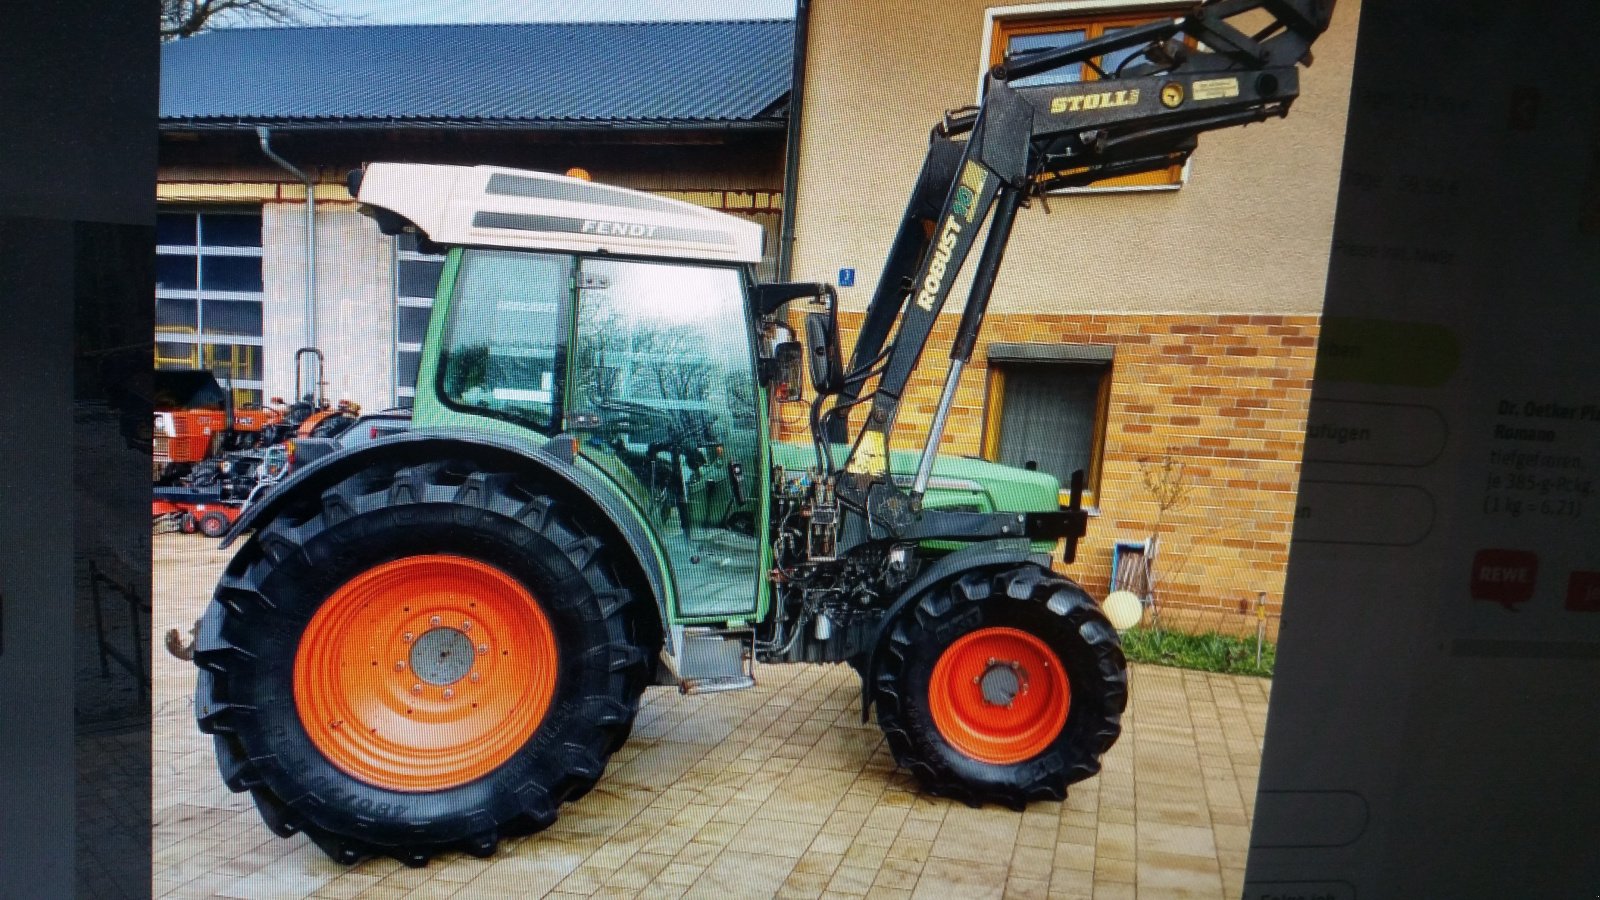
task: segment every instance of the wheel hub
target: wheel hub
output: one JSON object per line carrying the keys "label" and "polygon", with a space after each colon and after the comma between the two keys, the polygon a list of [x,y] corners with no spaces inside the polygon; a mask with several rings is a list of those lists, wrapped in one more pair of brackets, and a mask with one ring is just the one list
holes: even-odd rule
{"label": "wheel hub", "polygon": [[1020,666],[1016,661],[991,661],[980,678],[979,685],[983,700],[992,706],[1010,707],[1018,694],[1025,689]]}
{"label": "wheel hub", "polygon": [[465,632],[453,627],[438,627],[426,632],[416,639],[409,654],[409,665],[412,672],[422,681],[432,685],[441,686],[450,685],[466,677],[471,671],[475,658],[475,649],[471,639]]}

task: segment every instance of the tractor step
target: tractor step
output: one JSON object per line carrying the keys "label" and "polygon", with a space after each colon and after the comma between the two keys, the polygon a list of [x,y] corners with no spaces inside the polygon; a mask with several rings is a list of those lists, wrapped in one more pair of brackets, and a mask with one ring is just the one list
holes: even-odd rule
{"label": "tractor step", "polygon": [[749,675],[706,678],[695,678],[683,679],[679,684],[679,691],[683,694],[702,694],[747,689],[755,686],[756,682],[753,676]]}
{"label": "tractor step", "polygon": [[676,651],[668,660],[682,693],[708,693],[749,688],[756,684],[753,674],[753,632],[749,630],[718,630],[679,626],[673,628],[673,646]]}

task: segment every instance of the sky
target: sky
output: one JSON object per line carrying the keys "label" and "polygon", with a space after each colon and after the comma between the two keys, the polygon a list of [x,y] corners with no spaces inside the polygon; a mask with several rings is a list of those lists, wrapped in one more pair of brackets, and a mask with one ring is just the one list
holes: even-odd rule
{"label": "sky", "polygon": [[[714,19],[793,18],[794,0],[435,0],[429,3],[417,3],[412,0],[316,0],[322,7],[343,17],[339,24],[388,24],[569,21],[624,21]],[[261,24],[233,17],[215,22],[218,27]],[[305,24],[323,24],[309,20]]]}

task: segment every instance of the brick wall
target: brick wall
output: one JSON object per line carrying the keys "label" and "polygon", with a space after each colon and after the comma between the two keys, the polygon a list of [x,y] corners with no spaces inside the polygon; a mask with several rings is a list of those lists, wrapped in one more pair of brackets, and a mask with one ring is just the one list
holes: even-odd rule
{"label": "brick wall", "polygon": [[[1144,483],[1139,462],[1169,453],[1183,462],[1190,490],[1188,506],[1163,516],[1158,567],[1162,602],[1175,607],[1239,610],[1239,602],[1266,591],[1270,613],[1280,610],[1318,330],[1316,316],[1242,315],[1055,315],[993,314],[988,317],[971,365],[962,380],[940,449],[947,454],[976,454],[982,451],[988,376],[986,346],[991,341],[1114,345],[1114,353],[1097,516],[1069,573],[1098,598],[1108,592],[1113,544],[1118,540],[1143,540],[1156,528],[1157,505]],[[926,434],[945,374],[944,356],[959,317],[947,314],[940,319],[922,365],[904,400],[893,441],[896,447],[916,447]],[[841,312],[845,346],[851,346],[862,315]],[[804,436],[803,417],[790,416],[789,437]]]}

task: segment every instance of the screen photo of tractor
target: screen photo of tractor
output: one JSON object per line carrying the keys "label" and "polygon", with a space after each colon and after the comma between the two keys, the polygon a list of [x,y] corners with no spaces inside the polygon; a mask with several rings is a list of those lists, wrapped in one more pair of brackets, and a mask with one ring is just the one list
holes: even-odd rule
{"label": "screen photo of tractor", "polygon": [[[1106,370],[1111,357],[1012,349],[1004,387],[973,375],[1002,352],[985,328],[1010,247],[1052,206],[1058,219],[1094,215],[1103,185],[1147,178],[1152,202],[1171,202],[1203,135],[1266,122],[1229,139],[1244,152],[1274,143],[1335,9],[1332,0],[1209,0],[1043,42],[1037,15],[986,56],[977,105],[958,92],[926,135],[907,138],[922,155],[896,226],[858,249],[883,264],[850,306],[835,281],[776,278],[772,234],[752,217],[581,172],[473,161],[470,146],[449,161],[364,149],[340,188],[318,184],[307,222],[343,202],[342,239],[394,247],[396,335],[374,351],[416,367],[380,414],[327,393],[350,355],[260,341],[286,361],[218,384],[210,356],[167,373],[172,395],[157,413],[155,512],[182,533],[204,533],[209,597],[183,622],[162,619],[162,555],[194,552],[157,542],[157,622],[193,691],[193,723],[209,746],[210,778],[255,808],[225,831],[255,847],[269,832],[339,863],[306,869],[308,890],[381,863],[419,868],[550,852],[616,804],[685,795],[658,823],[693,835],[721,819],[678,820],[732,776],[748,779],[778,759],[764,802],[810,808],[782,736],[839,730],[851,777],[818,776],[835,805],[772,831],[777,856],[803,860],[854,792],[905,797],[900,810],[860,809],[864,831],[932,823],[916,840],[937,844],[939,822],[982,813],[1017,842],[1045,810],[1057,868],[1057,816],[1085,815],[1092,849],[1095,785],[1140,695],[1123,641],[1145,640],[1159,541],[1121,545],[1091,589],[1072,573],[1094,530],[1128,531],[1107,509],[1099,456],[1079,458],[1053,437],[1025,457],[1004,449],[1052,422],[1051,395],[1081,396],[1091,413],[1109,388],[1052,375]],[[752,729],[743,742],[702,759],[658,760],[681,715],[721,738]],[[999,453],[950,449],[983,390],[1011,404],[983,432]],[[1186,501],[1181,462],[1144,466],[1163,514]],[[202,271],[273,251],[206,247],[203,217],[193,251]],[[272,371],[294,374],[292,402],[263,402]],[[288,158],[294,140],[263,129],[249,143]],[[405,297],[405,273],[425,263],[432,296]],[[754,809],[723,834],[726,851],[750,850],[742,836]],[[808,713],[802,685],[832,684]],[[330,279],[341,263],[326,253],[315,264]],[[1248,688],[1250,708],[1264,711],[1265,688]],[[891,831],[872,865],[888,871]],[[324,337],[344,326],[318,310]],[[604,833],[626,833],[635,809]]]}

